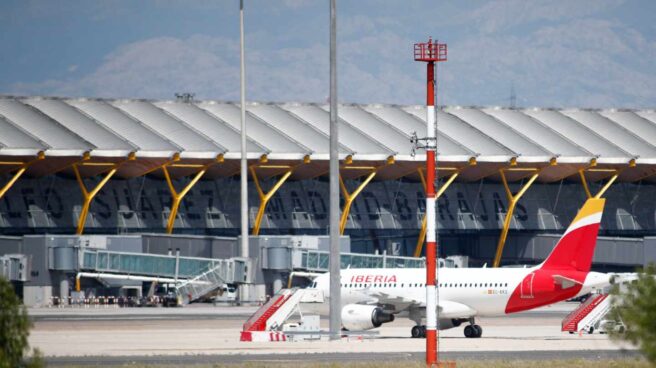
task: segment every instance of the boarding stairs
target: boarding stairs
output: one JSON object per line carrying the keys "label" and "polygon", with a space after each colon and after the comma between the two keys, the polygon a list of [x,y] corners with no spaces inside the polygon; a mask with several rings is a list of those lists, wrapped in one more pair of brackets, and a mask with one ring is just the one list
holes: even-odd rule
{"label": "boarding stairs", "polygon": [[229,283],[234,270],[233,269],[234,264],[226,261],[227,262],[219,262],[208,270],[191,279],[185,280],[176,285],[175,291],[182,305],[188,304],[214,291],[223,285]]}
{"label": "boarding stairs", "polygon": [[283,325],[298,308],[299,303],[323,303],[323,293],[315,289],[305,289],[294,288],[290,289],[282,289],[277,293],[266,303],[257,310],[246,322],[241,333],[240,341],[286,341],[286,337],[281,331]]}
{"label": "boarding stairs", "polygon": [[608,294],[593,294],[584,302],[564,319],[562,323],[562,332],[566,331],[572,333],[581,331],[585,331],[591,333],[594,331],[594,327],[609,311],[611,307],[610,298]]}

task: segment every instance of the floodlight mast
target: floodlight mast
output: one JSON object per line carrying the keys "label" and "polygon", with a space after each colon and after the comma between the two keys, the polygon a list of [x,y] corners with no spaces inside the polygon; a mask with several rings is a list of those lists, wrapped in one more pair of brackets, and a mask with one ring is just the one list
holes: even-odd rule
{"label": "floodlight mast", "polygon": [[427,43],[418,43],[414,45],[414,57],[415,61],[427,62],[427,77],[426,81],[427,93],[426,108],[427,134],[426,138],[421,140],[425,141],[426,157],[426,217],[427,221],[426,244],[426,363],[430,367],[438,365],[437,335],[437,306],[438,298],[436,285],[437,275],[437,246],[436,215],[435,211],[436,205],[436,192],[435,187],[436,175],[436,155],[437,141],[436,137],[435,86],[435,63],[447,60],[447,45],[438,43],[430,38]]}

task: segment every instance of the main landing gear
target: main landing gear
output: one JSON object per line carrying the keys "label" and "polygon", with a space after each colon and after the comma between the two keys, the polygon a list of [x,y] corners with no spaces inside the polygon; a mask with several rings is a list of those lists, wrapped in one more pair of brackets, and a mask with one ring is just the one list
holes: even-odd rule
{"label": "main landing gear", "polygon": [[412,338],[425,338],[426,336],[426,326],[422,325],[417,325],[413,327],[412,326],[411,333]]}
{"label": "main landing gear", "polygon": [[466,338],[480,338],[482,335],[482,331],[483,333],[482,327],[476,324],[474,320],[473,317],[470,321],[470,325],[467,325],[464,329],[464,334]]}

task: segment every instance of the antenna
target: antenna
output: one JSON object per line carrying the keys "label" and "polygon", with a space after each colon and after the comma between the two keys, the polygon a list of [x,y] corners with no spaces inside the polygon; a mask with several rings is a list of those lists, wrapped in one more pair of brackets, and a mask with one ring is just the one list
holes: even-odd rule
{"label": "antenna", "polygon": [[189,103],[194,101],[195,93],[183,92],[185,93],[175,93],[176,100],[180,102],[182,102]]}
{"label": "antenna", "polygon": [[515,91],[514,82],[511,82],[511,87],[510,91],[509,104],[511,109],[515,109],[516,107],[516,95]]}

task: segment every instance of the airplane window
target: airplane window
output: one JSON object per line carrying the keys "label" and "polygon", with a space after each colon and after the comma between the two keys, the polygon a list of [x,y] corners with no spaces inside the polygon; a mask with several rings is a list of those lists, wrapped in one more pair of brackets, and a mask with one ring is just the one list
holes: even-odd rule
{"label": "airplane window", "polygon": [[508,285],[508,283],[505,283],[506,288]]}
{"label": "airplane window", "polygon": [[497,283],[496,284],[495,282],[494,287],[497,287]]}

